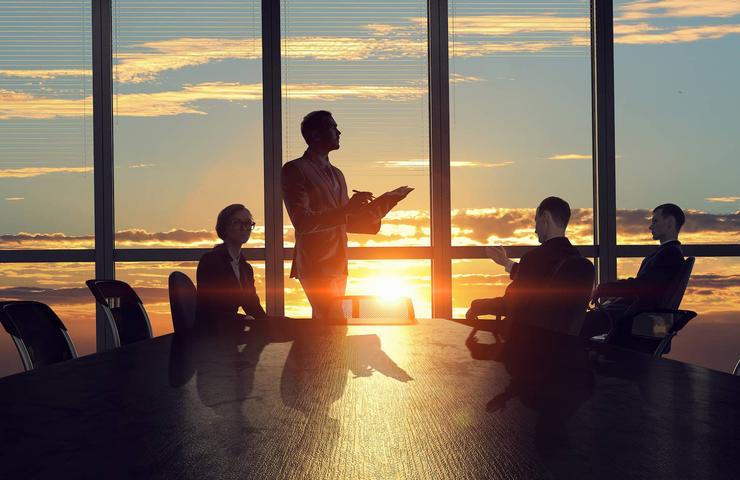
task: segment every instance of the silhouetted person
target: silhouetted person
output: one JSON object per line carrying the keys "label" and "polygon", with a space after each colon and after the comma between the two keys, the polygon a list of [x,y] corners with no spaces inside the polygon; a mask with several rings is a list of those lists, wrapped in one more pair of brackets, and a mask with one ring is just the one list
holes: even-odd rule
{"label": "silhouetted person", "polygon": [[[465,318],[474,320],[481,315],[504,315],[510,320],[518,321],[536,315],[547,314],[547,311],[538,311],[538,306],[547,305],[549,294],[546,288],[550,279],[559,263],[567,258],[581,255],[565,236],[565,231],[570,218],[570,208],[567,202],[557,197],[548,197],[541,202],[536,211],[535,220],[535,231],[541,245],[524,255],[518,264],[509,259],[503,247],[487,247],[486,252],[491,259],[498,264],[504,266],[512,281],[507,288],[503,297],[480,299],[473,300]],[[504,328],[505,324],[498,327]]]}
{"label": "silhouetted person", "polygon": [[685,222],[685,215],[678,205],[668,203],[660,205],[654,209],[649,229],[654,240],[660,241],[660,246],[643,260],[636,277],[600,284],[594,292],[593,299],[602,299],[601,309],[589,311],[580,335],[588,338],[608,332],[612,326],[610,318],[617,322],[629,310],[649,308],[660,308],[664,297],[679,273],[684,262],[684,258],[678,238],[679,231]]}
{"label": "silhouetted person", "polygon": [[401,187],[385,194],[371,203],[373,196],[371,192],[357,192],[349,199],[345,178],[341,171],[330,163],[328,154],[339,147],[340,132],[330,112],[324,111],[314,111],[305,116],[301,124],[301,133],[309,147],[302,156],[285,164],[282,169],[282,188],[285,205],[295,230],[295,243],[293,260],[290,277],[299,279],[312,308],[312,318],[344,318],[340,305],[336,299],[345,293],[347,275],[347,233],[361,233],[374,234],[379,231],[382,217],[413,189],[406,187]]}
{"label": "silhouetted person", "polygon": [[217,235],[223,240],[222,244],[216,245],[212,251],[203,255],[197,267],[197,299],[196,328],[201,331],[208,330],[228,334],[239,335],[244,329],[243,317],[236,315],[240,306],[246,314],[259,320],[266,316],[256,292],[253,269],[245,260],[241,253],[241,247],[248,240],[255,225],[251,212],[242,204],[232,204],[223,209],[218,216],[216,226]]}

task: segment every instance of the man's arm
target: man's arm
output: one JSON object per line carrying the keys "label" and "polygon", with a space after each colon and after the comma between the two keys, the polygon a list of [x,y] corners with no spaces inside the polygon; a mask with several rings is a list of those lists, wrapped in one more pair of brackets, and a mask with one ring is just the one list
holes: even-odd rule
{"label": "man's arm", "polygon": [[304,175],[294,164],[288,163],[282,167],[281,183],[284,202],[290,218],[296,232],[305,233],[310,233],[335,227],[347,223],[347,207],[343,206],[316,211],[311,209]]}

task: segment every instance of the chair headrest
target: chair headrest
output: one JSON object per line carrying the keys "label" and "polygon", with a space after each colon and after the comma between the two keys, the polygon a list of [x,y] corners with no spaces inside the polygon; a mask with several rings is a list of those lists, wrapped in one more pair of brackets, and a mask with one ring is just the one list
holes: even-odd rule
{"label": "chair headrest", "polygon": [[85,282],[89,289],[95,297],[97,302],[103,305],[107,305],[107,298],[120,298],[122,302],[130,302],[143,304],[140,298],[130,285],[125,282],[117,280],[102,280],[92,279]]}

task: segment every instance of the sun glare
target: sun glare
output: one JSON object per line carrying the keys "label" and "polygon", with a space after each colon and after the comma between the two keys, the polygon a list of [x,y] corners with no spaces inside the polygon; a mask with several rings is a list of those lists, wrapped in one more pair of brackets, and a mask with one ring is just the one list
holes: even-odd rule
{"label": "sun glare", "polygon": [[377,296],[387,300],[392,300],[404,297],[411,297],[412,290],[403,279],[397,277],[385,276],[373,276],[361,280],[357,286],[358,294]]}

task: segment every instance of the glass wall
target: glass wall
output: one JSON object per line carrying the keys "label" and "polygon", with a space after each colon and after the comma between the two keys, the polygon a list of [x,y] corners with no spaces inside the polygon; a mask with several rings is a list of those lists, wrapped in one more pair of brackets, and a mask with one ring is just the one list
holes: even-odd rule
{"label": "glass wall", "polygon": [[[285,162],[301,156],[307,147],[300,133],[300,123],[304,115],[313,110],[328,110],[332,112],[341,132],[341,148],[330,155],[331,162],[344,172],[350,193],[352,189],[371,191],[377,195],[403,185],[416,188],[386,219],[379,235],[350,235],[355,245],[429,245],[429,157],[426,2],[422,0],[402,0],[395,2],[347,2],[343,0],[286,0],[281,3],[283,130],[283,157]],[[285,245],[292,245],[295,237],[286,212]]]}
{"label": "glass wall", "polygon": [[[672,343],[672,351],[666,357],[723,371],[731,371],[738,358],[738,340],[740,336],[740,257],[701,257],[696,259],[694,268],[680,308],[696,311],[698,314],[677,336]],[[641,260],[630,258],[618,260],[618,274],[620,278],[636,276]]]}
{"label": "glass wall", "polygon": [[256,0],[229,2],[122,0],[114,0],[114,110],[116,222],[116,244],[117,248],[136,247],[206,247],[215,244],[214,221],[221,208],[232,203],[245,204],[252,212],[258,225],[249,246],[264,245],[264,203],[262,129],[261,32],[260,2]]}
{"label": "glass wall", "polygon": [[93,181],[91,55],[91,7],[89,2],[54,2],[30,0],[18,1],[0,0],[0,219],[0,249],[85,249],[93,247]]}
{"label": "glass wall", "polygon": [[534,209],[544,197],[553,195],[565,198],[574,210],[568,235],[575,244],[593,244],[592,179],[590,26],[590,3],[582,0],[535,2],[515,2],[492,0],[461,1],[449,0],[449,51],[452,230],[452,245],[534,245],[538,243],[534,231]]}
{"label": "glass wall", "polygon": [[[84,283],[88,279],[94,278],[94,265],[90,263],[0,263],[0,300],[22,300],[43,302],[50,306],[66,326],[79,357],[96,352],[95,299]],[[10,337],[4,330],[0,330],[0,376],[24,371],[17,350]]]}
{"label": "glass wall", "polygon": [[[157,336],[174,332],[170,308],[168,288],[168,277],[174,271],[179,271],[185,274],[196,284],[196,272],[198,262],[161,262],[117,262],[116,267],[116,278],[130,284],[141,298],[151,322],[153,334]],[[255,273],[255,285],[263,307],[265,303],[264,262],[249,261]]]}
{"label": "glass wall", "polygon": [[652,208],[663,203],[676,203],[689,214],[680,238],[683,243],[738,243],[740,239],[740,204],[737,120],[740,98],[737,93],[737,80],[740,70],[737,53],[740,49],[740,7],[737,2],[645,2],[614,0],[615,66],[615,107],[618,226],[618,242],[625,244],[652,243],[647,227]]}
{"label": "glass wall", "polygon": [[[174,249],[209,248],[217,241],[214,230],[217,212],[228,203],[243,203],[251,209],[258,225],[246,247],[264,248],[265,258],[273,258],[280,245],[265,245],[263,142],[263,106],[262,56],[261,1],[201,2],[194,0],[114,0],[113,5],[113,93],[114,121],[113,146],[114,186],[92,175],[91,2],[0,1],[0,299],[30,298],[51,304],[69,327],[80,354],[95,350],[93,302],[82,282],[95,275],[91,248],[109,248],[95,241],[93,183],[115,194],[115,218],[100,219],[108,227],[115,221],[115,248],[162,248],[160,261],[149,252],[126,252],[129,258],[148,262],[116,262],[116,277],[133,284],[144,300],[157,336],[171,331],[166,276],[179,269],[194,279],[198,251],[185,252],[190,262],[172,262]],[[342,132],[341,147],[330,158],[345,173],[349,188],[381,193],[407,183],[417,189],[385,219],[380,235],[350,235],[350,247],[430,245],[429,108],[449,113],[451,154],[451,204],[452,246],[535,245],[533,209],[544,196],[559,195],[574,208],[568,234],[575,244],[593,244],[590,13],[589,1],[506,2],[493,0],[443,1],[448,7],[448,58],[430,59],[449,66],[449,105],[428,94],[429,37],[426,0],[356,3],[341,0],[283,0],[280,4],[281,133],[284,162],[300,156],[306,148],[298,127],[305,113],[318,109],[332,110]],[[653,244],[648,229],[651,208],[662,202],[677,202],[689,216],[680,238],[686,244],[701,245],[703,255],[735,254],[740,238],[738,206],[735,118],[740,106],[736,89],[740,12],[733,2],[617,2],[614,8],[617,226],[620,244]],[[738,257],[699,257],[683,306],[700,313],[675,342],[671,357],[723,370],[737,352]],[[430,259],[376,260],[352,260],[347,294],[383,294],[389,289],[413,298],[418,317],[431,316]],[[504,270],[488,260],[465,258],[453,260],[453,310],[460,317],[473,298],[500,296],[509,280]],[[285,278],[284,297],[288,316],[307,316],[310,311],[298,281]],[[265,262],[254,262],[259,293],[265,304]],[[11,366],[18,356],[3,335],[0,354]],[[634,274],[640,259],[621,259],[619,275]],[[292,226],[283,214],[285,246],[293,244]],[[473,257],[483,248],[457,249]],[[720,252],[714,243],[733,244]]]}

